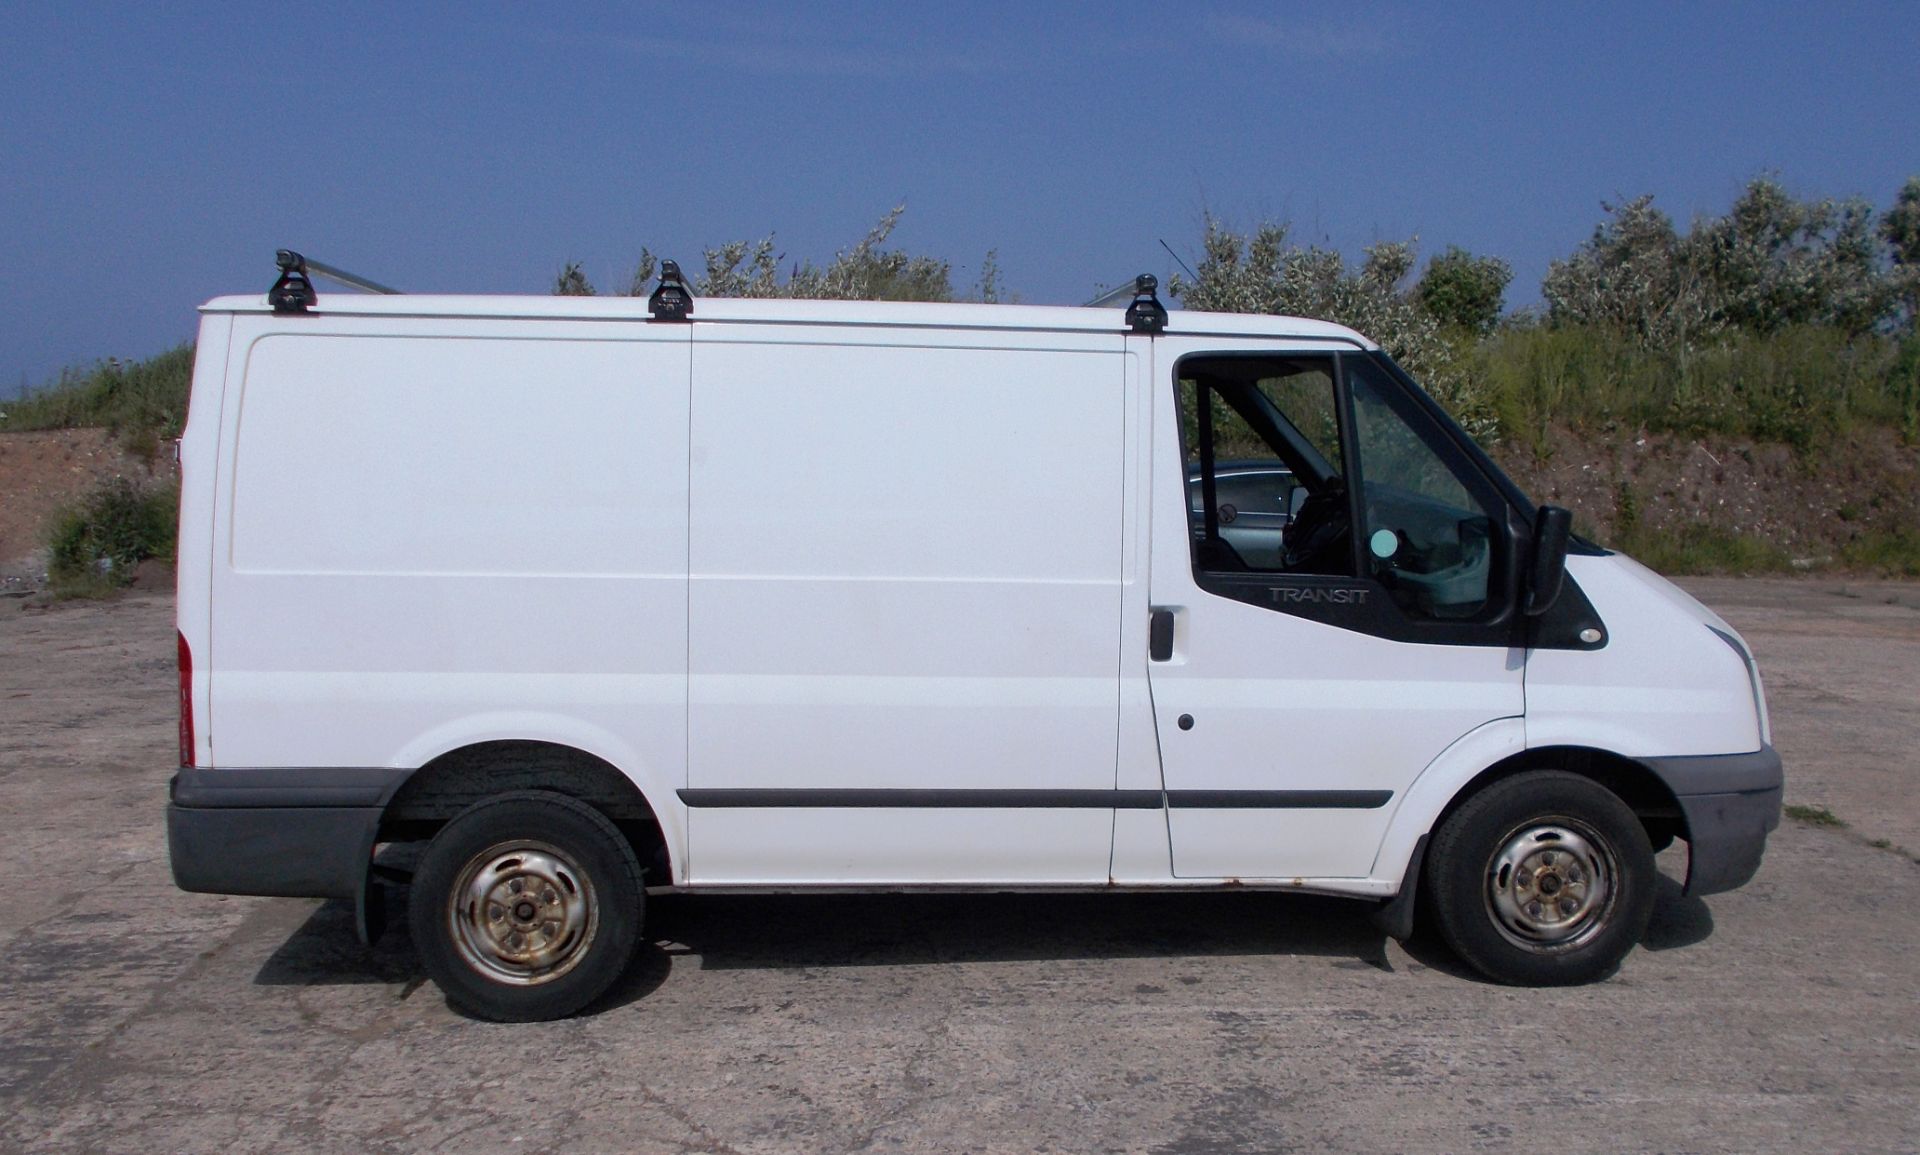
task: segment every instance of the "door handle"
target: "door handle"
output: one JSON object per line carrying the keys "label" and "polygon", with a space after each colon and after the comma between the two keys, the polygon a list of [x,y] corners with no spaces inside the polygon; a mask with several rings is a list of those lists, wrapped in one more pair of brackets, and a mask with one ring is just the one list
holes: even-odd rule
{"label": "door handle", "polygon": [[1173,654],[1175,626],[1175,615],[1172,609],[1153,609],[1150,613],[1149,640],[1149,656],[1152,661],[1161,662],[1169,661]]}

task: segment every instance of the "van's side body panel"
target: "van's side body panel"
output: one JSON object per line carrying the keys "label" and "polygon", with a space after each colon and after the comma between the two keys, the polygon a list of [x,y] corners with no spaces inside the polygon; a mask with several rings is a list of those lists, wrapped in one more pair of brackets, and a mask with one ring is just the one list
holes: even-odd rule
{"label": "van's side body panel", "polygon": [[[346,319],[244,315],[234,319],[213,523],[210,713],[215,763],[240,768],[418,767],[451,750],[494,739],[542,739],[597,754],[664,799],[684,781],[688,332],[645,325],[479,318]],[[659,817],[678,845],[677,814],[671,807]]]}
{"label": "van's side body panel", "polygon": [[689,877],[696,883],[1089,883],[1108,877],[1116,773],[1128,411],[1122,340],[1116,335],[849,331],[838,328],[715,323],[695,326],[690,525]]}

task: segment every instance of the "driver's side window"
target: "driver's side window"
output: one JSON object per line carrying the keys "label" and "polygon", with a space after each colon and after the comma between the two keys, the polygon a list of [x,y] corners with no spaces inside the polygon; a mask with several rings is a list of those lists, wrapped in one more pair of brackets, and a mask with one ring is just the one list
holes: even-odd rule
{"label": "driver's side window", "polygon": [[1180,365],[1179,394],[1189,516],[1196,572],[1351,575],[1353,558],[1332,360],[1324,357],[1219,357],[1189,358]]}
{"label": "driver's side window", "polygon": [[1347,628],[1413,640],[1479,645],[1507,645],[1511,593],[1501,582],[1509,549],[1505,499],[1383,355],[1300,356],[1222,353],[1185,356],[1177,363],[1176,378],[1194,578],[1209,593]]}

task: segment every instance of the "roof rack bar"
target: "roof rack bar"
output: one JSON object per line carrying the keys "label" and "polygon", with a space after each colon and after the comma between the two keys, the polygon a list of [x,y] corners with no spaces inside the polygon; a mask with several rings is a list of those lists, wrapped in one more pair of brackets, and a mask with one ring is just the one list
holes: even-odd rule
{"label": "roof rack bar", "polygon": [[1110,289],[1087,301],[1082,307],[1098,308],[1117,304],[1123,301],[1129,301],[1135,296],[1136,290],[1134,282],[1130,281]]}
{"label": "roof rack bar", "polygon": [[315,260],[310,259],[297,252],[283,249],[276,252],[276,263],[283,272],[296,271],[301,273],[321,276],[339,283],[371,293],[387,295],[399,295],[401,291]]}
{"label": "roof rack bar", "polygon": [[296,251],[281,249],[276,251],[276,262],[281,274],[267,294],[269,304],[276,313],[304,313],[319,302],[309,275],[317,275],[371,293],[391,295],[399,291],[317,261],[311,261]]}

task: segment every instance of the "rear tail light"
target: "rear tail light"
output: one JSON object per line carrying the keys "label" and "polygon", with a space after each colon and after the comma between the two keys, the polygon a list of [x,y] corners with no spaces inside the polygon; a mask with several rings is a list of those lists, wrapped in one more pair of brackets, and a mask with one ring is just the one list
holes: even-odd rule
{"label": "rear tail light", "polygon": [[195,737],[193,711],[192,658],[190,647],[183,633],[177,632],[177,651],[179,706],[178,738],[179,742],[179,764],[183,767],[195,766]]}

